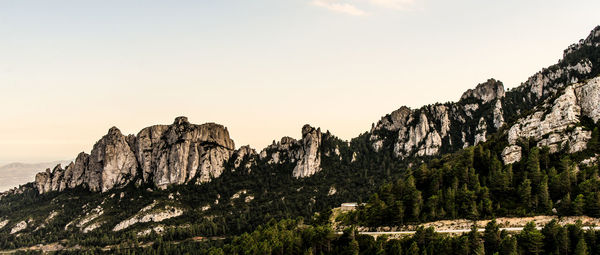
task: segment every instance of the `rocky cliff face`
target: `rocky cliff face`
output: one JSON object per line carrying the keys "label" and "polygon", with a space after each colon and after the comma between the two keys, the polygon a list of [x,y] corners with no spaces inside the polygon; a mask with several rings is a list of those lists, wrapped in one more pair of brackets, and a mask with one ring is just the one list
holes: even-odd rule
{"label": "rocky cliff face", "polygon": [[224,169],[223,163],[230,158],[235,148],[233,140],[229,139],[229,134],[226,128],[220,125],[212,123],[201,125],[190,124],[186,117],[178,117],[171,126],[156,126],[144,129],[138,135],[136,150],[145,181],[151,179],[159,187],[163,188],[171,184],[181,184],[189,182],[197,176],[197,183],[208,182],[212,178],[220,176]]}
{"label": "rocky cliff face", "polygon": [[302,137],[300,149],[297,154],[298,161],[293,171],[293,176],[297,178],[301,178],[311,176],[320,171],[321,155],[320,148],[322,137],[321,132],[319,128],[316,129],[306,124],[302,129]]}
{"label": "rocky cliff face", "polygon": [[600,59],[596,57],[600,55],[600,25],[592,30],[587,38],[572,45],[564,51],[563,58],[556,64],[542,70],[533,75],[526,81],[519,86],[507,93],[506,99],[504,102],[506,114],[516,118],[525,111],[541,103],[546,99],[553,96],[562,89],[568,85],[594,78],[600,74]]}
{"label": "rocky cliff face", "polygon": [[[505,92],[501,82],[491,79],[465,92],[457,103],[436,104],[425,106],[418,109],[410,109],[404,106],[397,110],[383,117],[370,131],[370,139],[374,150],[379,151],[383,149],[393,150],[395,155],[400,158],[415,156],[431,156],[452,151],[486,141],[486,136],[496,132],[507,122],[514,122],[524,113],[564,90],[569,85],[588,80],[600,75],[600,26],[594,29],[587,38],[571,46],[564,52],[563,59],[556,64],[542,70],[514,89]],[[591,118],[596,121],[600,118],[600,110],[595,103],[581,104],[577,106]],[[584,133],[576,131],[570,136],[578,147],[585,137]],[[540,145],[545,144],[552,145],[564,139],[553,134],[548,140],[542,141]],[[580,91],[581,95],[588,95],[597,102],[597,96],[589,86]],[[394,144],[389,148],[384,148],[386,144]],[[553,123],[560,126],[565,123]],[[538,119],[539,115],[531,119]]]}
{"label": "rocky cliff face", "polygon": [[106,191],[116,186],[121,186],[126,184],[136,176],[138,165],[133,150],[127,142],[127,138],[115,127],[112,127],[106,135],[95,144],[90,154],[88,162],[88,167],[85,172],[85,179],[88,186],[92,191]]}
{"label": "rocky cliff face", "polygon": [[415,156],[433,156],[444,152],[451,151],[484,141],[487,133],[496,131],[504,122],[501,100],[504,96],[504,88],[501,82],[492,79],[480,84],[474,90],[469,90],[463,94],[460,101],[456,103],[437,104],[425,106],[419,109],[411,109],[404,106],[388,115],[384,116],[370,131],[370,140],[375,151],[381,150],[386,139],[392,139],[394,155],[400,158]]}
{"label": "rocky cliff face", "polygon": [[[534,139],[539,147],[547,146],[552,153],[568,147],[568,153],[578,152],[585,149],[587,143],[591,137],[591,131],[585,130],[579,125],[582,116],[590,117],[595,123],[600,117],[598,114],[598,100],[600,97],[600,77],[596,77],[583,83],[572,84],[564,88],[558,97],[548,99],[534,112],[517,120],[517,121],[507,132],[509,146],[504,149],[503,159],[506,164],[513,163],[520,160],[520,154],[521,149],[517,144],[520,139]],[[515,154],[516,150],[520,152]]]}
{"label": "rocky cliff face", "polygon": [[195,179],[197,183],[207,182],[216,177],[220,176],[224,169],[223,165],[231,156],[235,148],[226,128],[218,124],[210,123],[199,125],[190,124],[185,117],[178,117],[172,125],[159,125],[146,128],[139,132],[137,136],[125,136],[115,127],[111,128],[107,134],[95,144],[90,154],[80,153],[76,160],[70,164],[63,170],[60,165],[53,170],[40,173],[36,176],[35,183],[39,192],[59,191],[83,185],[94,191],[105,191],[128,184],[139,176],[144,182],[153,182],[158,188],[164,188],[171,184],[180,184],[187,183]]}
{"label": "rocky cliff face", "polygon": [[276,164],[291,163],[296,164],[291,174],[297,178],[302,178],[311,176],[320,171],[322,143],[323,134],[321,132],[320,128],[315,128],[309,125],[305,125],[302,129],[302,140],[296,140],[290,137],[283,137],[280,142],[274,143],[261,151],[260,156],[260,160],[264,160],[269,164]]}
{"label": "rocky cliff face", "polygon": [[236,170],[242,168],[249,172],[253,166],[256,165],[256,158],[258,155],[256,151],[248,145],[246,145],[239,148],[239,149],[234,152],[234,156],[232,157],[234,160],[234,169]]}
{"label": "rocky cliff face", "polygon": [[104,192],[116,187],[122,187],[135,180],[151,183],[162,189],[172,184],[184,184],[192,182],[199,184],[209,181],[220,176],[225,169],[225,164],[231,160],[233,166],[232,171],[242,170],[249,174],[259,160],[266,160],[266,164],[294,163],[295,167],[291,174],[296,178],[308,177],[320,171],[322,134],[320,129],[305,125],[302,130],[302,140],[296,140],[290,137],[283,137],[280,142],[271,144],[259,154],[248,146],[243,146],[236,150],[234,143],[225,127],[214,123],[199,125],[192,124],[184,117],[177,117],[172,125],[156,125],[142,129],[136,136],[125,136],[115,127],[111,128],[107,134],[97,142],[90,154],[80,153],[75,161],[71,163],[64,169],[59,165],[52,170],[48,169],[36,176],[35,185],[40,193],[63,190],[80,186],[84,186],[93,191]]}
{"label": "rocky cliff face", "polygon": [[502,83],[495,80],[491,79],[484,83],[477,85],[475,89],[470,89],[463,93],[460,100],[466,100],[472,98],[479,100],[483,103],[488,103],[494,100],[503,98],[505,94],[504,88]]}

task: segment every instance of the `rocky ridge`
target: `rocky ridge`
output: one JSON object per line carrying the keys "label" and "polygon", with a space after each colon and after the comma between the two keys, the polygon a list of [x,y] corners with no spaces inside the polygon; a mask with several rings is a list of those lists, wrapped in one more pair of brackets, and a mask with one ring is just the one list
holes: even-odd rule
{"label": "rocky ridge", "polygon": [[123,187],[133,181],[151,183],[164,190],[168,185],[190,183],[201,184],[218,177],[225,171],[227,163],[231,160],[233,165],[232,171],[241,170],[249,173],[258,160],[268,158],[268,164],[278,164],[289,161],[297,163],[292,173],[297,178],[308,177],[320,171],[321,152],[320,147],[322,135],[320,129],[305,125],[302,130],[302,140],[296,140],[290,137],[285,137],[278,143],[268,146],[259,154],[249,146],[243,146],[236,150],[234,143],[225,127],[214,123],[198,125],[189,123],[186,117],[177,117],[172,125],[156,125],[142,129],[137,135],[124,136],[116,127],[111,128],[107,134],[95,144],[90,154],[82,153],[64,169],[59,164],[52,170],[48,169],[36,175],[35,185],[39,193],[62,190],[83,186],[93,191],[104,192],[117,187]]}
{"label": "rocky ridge", "polygon": [[386,139],[392,139],[394,155],[400,158],[404,158],[412,156],[431,156],[458,149],[485,141],[487,133],[494,132],[504,123],[502,107],[502,100],[505,94],[503,84],[499,81],[491,79],[480,84],[474,89],[470,89],[463,94],[460,101],[456,103],[435,104],[422,107],[418,109],[413,109],[403,106],[397,110],[383,117],[370,131],[370,138],[374,150],[379,152],[382,148]]}
{"label": "rocky ridge", "polygon": [[35,180],[36,187],[41,194],[51,191],[61,191],[67,188],[74,188],[83,185],[91,190],[104,192],[115,187],[121,187],[136,179],[153,183],[161,189],[171,184],[180,184],[187,183],[194,179],[199,183],[206,182],[213,178],[220,176],[224,169],[223,163],[229,159],[234,151],[234,142],[230,138],[226,128],[218,124],[210,123],[199,125],[190,124],[186,117],[178,117],[172,125],[159,125],[146,128],[140,131],[137,136],[125,136],[115,127],[111,128],[107,134],[95,144],[90,154],[80,153],[76,159],[64,169],[59,165],[52,170],[48,169],[44,172],[37,174]]}
{"label": "rocky ridge", "polygon": [[507,132],[507,137],[509,145],[503,150],[503,159],[506,164],[513,163],[520,160],[520,153],[521,149],[516,143],[522,139],[532,139],[537,141],[537,146],[542,147],[547,146],[552,154],[568,147],[568,152],[572,153],[584,150],[591,136],[591,131],[583,129],[579,124],[582,116],[588,117],[596,122],[600,119],[598,103],[600,96],[600,76],[582,83],[573,84],[565,87],[558,97],[549,99],[536,111],[518,120]]}
{"label": "rocky ridge", "polygon": [[[596,121],[600,118],[600,112],[596,103],[599,97],[594,86],[570,85],[596,77],[600,72],[600,27],[596,27],[587,38],[565,50],[562,60],[532,76],[518,87],[505,91],[502,82],[490,79],[465,92],[458,102],[440,103],[413,109],[404,106],[383,117],[368,133],[369,140],[374,151],[389,150],[398,158],[403,159],[413,157],[434,156],[454,151],[486,141],[490,135],[502,129],[506,122],[512,124],[517,121],[531,122],[520,127],[509,126],[509,145],[502,153],[507,163],[520,159],[520,151],[515,141],[519,138],[532,137],[539,140],[538,146],[547,146],[556,151],[568,145],[571,152],[581,150],[589,136],[589,132],[573,125],[579,121],[577,114],[582,114]],[[103,191],[126,185],[134,180],[153,183],[160,189],[172,184],[203,183],[220,176],[230,164],[232,171],[243,170],[248,173],[261,161],[271,164],[289,164],[293,166],[292,176],[299,178],[311,176],[321,170],[321,154],[328,157],[332,152],[322,149],[323,134],[319,130],[307,125],[302,130],[302,140],[286,137],[268,146],[259,153],[247,146],[236,149],[225,127],[212,123],[200,125],[190,124],[185,117],[180,117],[171,125],[158,125],[145,128],[136,135],[123,136],[115,127],[96,144],[90,154],[81,153],[76,160],[64,169],[60,166],[37,175],[35,185],[40,193],[86,185],[92,191]],[[548,102],[547,106],[558,108],[548,111],[538,111],[526,118],[521,116],[537,105],[564,92],[556,101]],[[351,152],[353,162],[357,152]],[[588,99],[579,101],[579,97]]]}
{"label": "rocky ridge", "polygon": [[[378,123],[374,125],[369,134],[373,149],[380,152],[386,144],[393,144],[390,148],[398,158],[405,158],[413,156],[433,156],[452,151],[486,141],[486,136],[496,132],[507,122],[512,122],[532,108],[548,99],[553,97],[567,86],[590,79],[600,75],[600,25],[591,31],[588,37],[573,45],[564,51],[563,58],[556,64],[542,70],[529,78],[519,86],[509,91],[505,91],[502,82],[492,79],[480,84],[474,89],[469,89],[463,94],[458,102],[441,104],[428,105],[414,110],[404,106],[381,118]],[[597,122],[600,110],[592,100],[588,100],[586,104],[579,105]],[[552,145],[561,139],[555,136],[546,143]],[[579,131],[580,136],[573,138],[581,142],[584,138]],[[588,88],[584,88],[580,93],[585,93]]]}
{"label": "rocky ridge", "polygon": [[259,158],[261,160],[266,160],[268,164],[276,164],[291,163],[296,164],[291,174],[297,178],[302,178],[311,176],[322,170],[321,169],[321,155],[323,136],[324,135],[319,128],[315,128],[309,125],[304,125],[302,129],[302,140],[297,140],[290,137],[284,137],[278,142],[274,142],[261,151]]}

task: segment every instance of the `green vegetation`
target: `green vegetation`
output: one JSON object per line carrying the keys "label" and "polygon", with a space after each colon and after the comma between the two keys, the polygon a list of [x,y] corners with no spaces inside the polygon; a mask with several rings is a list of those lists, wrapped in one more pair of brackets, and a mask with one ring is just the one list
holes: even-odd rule
{"label": "green vegetation", "polygon": [[[583,230],[580,222],[574,225],[560,226],[556,221],[552,221],[538,231],[533,222],[528,223],[520,233],[501,231],[495,221],[488,222],[484,232],[479,232],[474,227],[470,232],[457,236],[436,233],[433,228],[419,228],[414,235],[393,239],[383,236],[376,239],[371,236],[358,234],[355,229],[349,228],[341,234],[335,234],[328,225],[312,226],[304,225],[302,219],[294,220],[271,221],[252,232],[243,234],[224,241],[202,241],[166,242],[159,238],[153,244],[145,246],[117,247],[111,250],[94,250],[94,254],[102,253],[111,254],[246,254],[445,254],[452,255],[487,254],[512,255],[521,254],[525,255],[534,254],[600,254],[600,232],[592,230]],[[63,254],[89,254],[90,251],[70,251]]]}
{"label": "green vegetation", "polygon": [[499,158],[502,150],[506,144],[498,136],[490,141],[428,162],[405,172],[403,177],[393,182],[382,185],[377,193],[373,194],[367,203],[358,210],[344,217],[345,223],[369,226],[385,226],[424,222],[445,219],[467,218],[475,219],[511,216],[552,215],[586,215],[600,218],[600,181],[597,166],[578,166],[576,163],[599,152],[598,139],[598,125],[586,127],[595,131],[586,151],[574,154],[560,153],[550,154],[548,148],[537,148],[533,142],[524,141],[520,144],[523,149],[522,161],[505,166]]}

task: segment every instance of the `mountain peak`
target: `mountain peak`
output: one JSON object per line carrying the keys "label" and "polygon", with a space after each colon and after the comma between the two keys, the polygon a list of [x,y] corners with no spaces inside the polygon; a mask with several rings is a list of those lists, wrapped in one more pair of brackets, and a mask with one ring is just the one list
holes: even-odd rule
{"label": "mountain peak", "polygon": [[475,89],[468,89],[461,97],[461,101],[469,98],[473,98],[481,100],[485,103],[498,99],[503,98],[505,94],[503,84],[502,82],[491,78],[486,81],[486,82],[478,84]]}
{"label": "mountain peak", "polygon": [[108,132],[108,135],[122,135],[121,131],[115,126],[114,126],[110,128]]}
{"label": "mountain peak", "polygon": [[189,124],[188,118],[184,116],[178,116],[180,117],[176,117],[173,124],[176,125],[180,125]]}

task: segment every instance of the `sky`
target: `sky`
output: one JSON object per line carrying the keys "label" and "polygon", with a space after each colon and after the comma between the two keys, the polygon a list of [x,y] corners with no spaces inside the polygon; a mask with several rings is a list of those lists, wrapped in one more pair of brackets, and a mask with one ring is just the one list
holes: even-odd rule
{"label": "sky", "polygon": [[89,152],[95,142],[115,125],[125,134],[135,134],[144,127],[156,124],[171,124],[176,116],[187,116],[192,123],[215,122],[226,126],[237,147],[247,144],[259,149],[284,136],[300,138],[302,125],[309,124],[328,130],[342,139],[350,139],[366,131],[384,115],[404,105],[414,107],[432,103],[458,100],[463,92],[490,78],[502,80],[507,88],[515,87],[539,70],[557,62],[565,48],[583,38],[600,22],[600,1],[533,0],[529,1],[367,0],[229,0],[209,1],[103,0],[0,0],[0,164],[12,162],[37,162],[72,159],[81,151]]}

